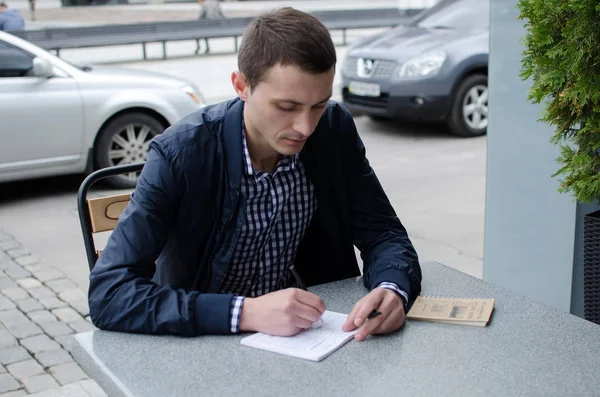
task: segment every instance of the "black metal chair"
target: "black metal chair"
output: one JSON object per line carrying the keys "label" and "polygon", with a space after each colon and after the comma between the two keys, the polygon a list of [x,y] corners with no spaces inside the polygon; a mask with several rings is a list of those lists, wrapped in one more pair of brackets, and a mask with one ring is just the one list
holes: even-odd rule
{"label": "black metal chair", "polygon": [[87,196],[90,189],[95,183],[103,179],[119,175],[141,171],[145,163],[135,163],[104,168],[93,172],[83,181],[79,189],[77,198],[79,218],[83,236],[87,259],[90,271],[92,270],[98,258],[99,252],[96,247],[93,237],[95,233],[112,230],[116,225],[120,214],[130,200],[130,194],[123,194],[103,197],[88,200]]}

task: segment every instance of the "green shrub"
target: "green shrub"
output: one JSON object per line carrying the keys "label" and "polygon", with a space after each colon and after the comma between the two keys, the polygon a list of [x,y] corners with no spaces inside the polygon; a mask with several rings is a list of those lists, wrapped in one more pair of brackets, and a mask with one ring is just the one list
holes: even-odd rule
{"label": "green shrub", "polygon": [[600,202],[600,5],[600,0],[519,0],[520,19],[525,21],[526,34],[524,40],[525,48],[520,77],[524,80],[531,78],[533,83],[529,91],[528,99],[533,103],[545,103],[544,111],[541,120],[556,128],[550,142],[561,146],[561,155],[557,160],[559,166],[553,177],[561,176],[559,191],[572,193],[580,202]]}

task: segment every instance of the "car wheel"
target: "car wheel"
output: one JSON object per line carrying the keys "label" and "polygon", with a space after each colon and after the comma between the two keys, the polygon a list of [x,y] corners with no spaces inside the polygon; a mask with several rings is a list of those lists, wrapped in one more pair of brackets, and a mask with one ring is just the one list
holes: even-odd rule
{"label": "car wheel", "polygon": [[458,136],[465,137],[473,137],[486,134],[488,122],[488,101],[489,93],[488,89],[487,76],[479,74],[466,77],[459,85],[454,98],[448,124],[452,133]]}
{"label": "car wheel", "polygon": [[[151,139],[164,131],[165,127],[155,118],[143,113],[129,113],[117,117],[104,126],[101,131],[94,150],[95,163],[98,169],[119,165],[142,162],[146,160],[148,147]],[[139,177],[139,172],[107,178],[107,182],[117,188],[131,188],[135,186]]]}

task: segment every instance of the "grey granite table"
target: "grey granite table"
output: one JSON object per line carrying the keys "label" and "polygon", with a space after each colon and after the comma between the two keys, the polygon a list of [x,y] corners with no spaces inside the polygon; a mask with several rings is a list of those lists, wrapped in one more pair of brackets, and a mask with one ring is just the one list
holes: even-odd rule
{"label": "grey granite table", "polygon": [[[193,338],[182,338],[167,336],[151,336],[95,331],[76,335],[74,357],[111,397],[129,396],[144,397],[175,396],[344,396],[593,396],[600,396],[600,327],[590,322],[545,306],[434,262],[423,263],[423,294],[496,298],[496,307],[490,323],[486,328],[411,321],[400,331],[392,335],[372,337],[361,343],[352,341],[321,362],[312,362],[241,346],[239,342],[242,336],[204,336]],[[326,301],[328,309],[348,313],[355,302],[366,292],[360,280],[351,279],[311,288]]]}

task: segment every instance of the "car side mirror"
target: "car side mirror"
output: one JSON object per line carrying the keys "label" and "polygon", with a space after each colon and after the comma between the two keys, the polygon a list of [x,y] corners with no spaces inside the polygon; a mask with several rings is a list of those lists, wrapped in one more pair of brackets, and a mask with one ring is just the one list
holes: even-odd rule
{"label": "car side mirror", "polygon": [[49,61],[38,57],[33,58],[33,76],[38,77],[44,78],[48,78],[53,76],[53,68]]}

